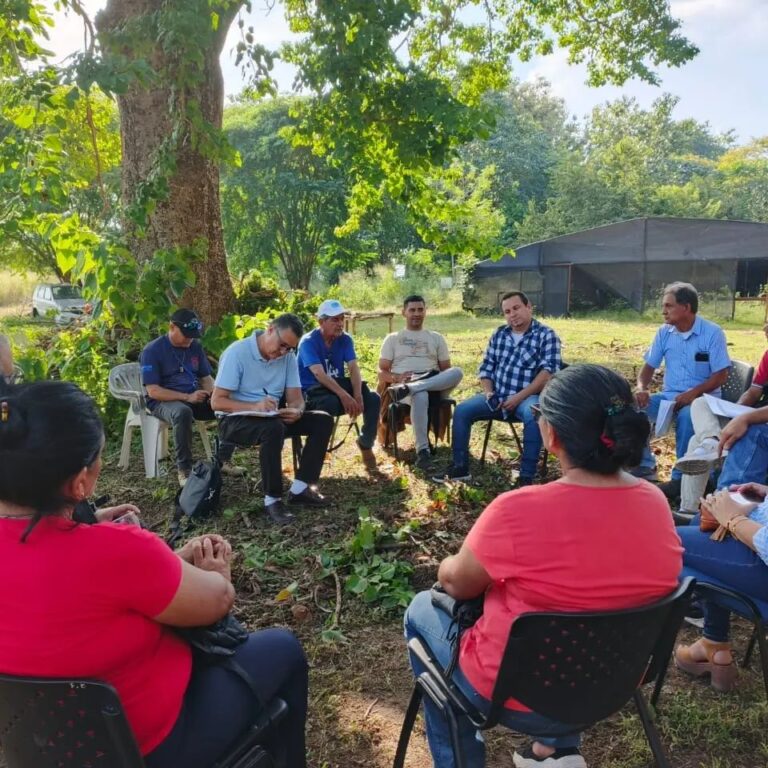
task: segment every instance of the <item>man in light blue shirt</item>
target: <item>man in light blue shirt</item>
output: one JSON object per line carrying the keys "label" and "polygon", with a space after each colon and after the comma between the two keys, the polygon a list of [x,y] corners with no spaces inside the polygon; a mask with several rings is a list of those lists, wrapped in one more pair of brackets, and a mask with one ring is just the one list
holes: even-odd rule
{"label": "man in light blue shirt", "polygon": [[230,345],[222,355],[211,401],[212,408],[220,418],[219,429],[221,440],[219,459],[226,462],[230,459],[235,446],[261,445],[260,460],[267,515],[272,522],[282,525],[294,522],[294,516],[282,503],[282,450],[285,437],[306,436],[297,472],[288,494],[288,503],[325,506],[325,498],[312,487],[319,479],[333,424],[332,416],[318,411],[305,411],[295,350],[303,333],[302,324],[296,316],[288,313],[276,317],[266,329]]}
{"label": "man in light blue shirt", "polygon": [[[645,362],[637,378],[636,399],[639,407],[646,410],[651,421],[655,421],[662,401],[674,401],[673,419],[675,426],[677,458],[682,457],[694,432],[689,408],[694,399],[708,392],[719,397],[721,386],[725,383],[731,366],[724,333],[719,326],[698,316],[698,293],[690,283],[675,282],[665,287],[662,302],[662,313],[665,323],[659,330],[644,357]],[[632,473],[638,476],[655,480],[656,462],[647,445],[642,462]],[[673,469],[672,479],[660,486],[668,497],[674,499],[680,495],[681,472]],[[655,371],[663,362],[665,366],[663,391],[651,395],[648,389]]]}

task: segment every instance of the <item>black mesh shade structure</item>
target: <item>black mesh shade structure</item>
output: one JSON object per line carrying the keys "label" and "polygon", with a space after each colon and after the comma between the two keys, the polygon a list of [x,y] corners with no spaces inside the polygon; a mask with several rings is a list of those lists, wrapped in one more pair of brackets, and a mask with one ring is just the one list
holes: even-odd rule
{"label": "black mesh shade structure", "polygon": [[443,673],[426,641],[414,637],[409,643],[409,649],[426,669],[417,679],[405,718],[393,767],[402,768],[410,736],[422,696],[426,695],[447,718],[457,768],[467,768],[458,737],[457,717],[467,717],[477,729],[486,730],[498,724],[507,700],[513,697],[538,714],[565,724],[562,735],[580,732],[618,711],[633,698],[657,765],[665,768],[669,765],[640,686],[655,682],[651,703],[657,702],[678,630],[690,600],[695,580],[687,578],[671,594],[652,604],[628,610],[596,613],[531,613],[520,615],[512,625],[487,715],[480,712]]}

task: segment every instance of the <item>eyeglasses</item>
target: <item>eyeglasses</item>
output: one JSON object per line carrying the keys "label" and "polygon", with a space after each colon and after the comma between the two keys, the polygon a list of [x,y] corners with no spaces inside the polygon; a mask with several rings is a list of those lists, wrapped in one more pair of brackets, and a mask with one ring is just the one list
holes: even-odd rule
{"label": "eyeglasses", "polygon": [[278,328],[274,325],[274,329],[278,339],[279,343],[279,348],[282,352],[287,353],[291,351],[295,351],[297,347],[296,345],[290,345],[284,342]]}
{"label": "eyeglasses", "polygon": [[537,424],[542,416],[542,412],[540,407],[537,403],[531,406],[531,412],[532,412],[534,420]]}

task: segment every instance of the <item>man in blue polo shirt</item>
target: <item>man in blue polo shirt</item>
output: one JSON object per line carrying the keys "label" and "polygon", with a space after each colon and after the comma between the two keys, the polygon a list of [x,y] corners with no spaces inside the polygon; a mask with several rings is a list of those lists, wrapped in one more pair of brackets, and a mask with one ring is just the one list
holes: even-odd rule
{"label": "man in blue polo shirt", "polygon": [[319,479],[333,426],[333,418],[327,413],[306,410],[301,388],[295,351],[303,332],[302,324],[296,315],[286,313],[275,318],[266,329],[230,345],[222,355],[211,401],[216,414],[221,417],[219,429],[221,439],[220,458],[227,461],[236,446],[260,445],[260,462],[265,499],[265,510],[269,519],[279,525],[291,524],[295,518],[282,502],[282,451],[284,439],[296,435],[306,436],[297,471],[288,495],[288,503],[325,507],[326,499],[312,487]]}
{"label": "man in blue polo shirt", "polygon": [[[363,380],[356,356],[352,337],[344,331],[344,316],[346,311],[339,301],[331,299],[322,302],[317,312],[318,328],[308,333],[301,339],[298,349],[299,370],[302,388],[310,410],[324,411],[334,416],[345,414],[354,419],[363,414],[363,430],[357,442],[367,471],[376,470],[376,460],[373,450],[376,434],[380,405],[379,394],[371,392]],[[344,376],[345,363],[349,373],[348,377]]]}
{"label": "man in blue polo shirt", "polygon": [[[210,366],[203,348],[198,340],[202,336],[203,324],[192,309],[179,309],[171,315],[168,332],[149,343],[143,350],[140,357],[142,382],[147,391],[147,406],[152,414],[173,427],[179,485],[184,486],[193,465],[192,446],[192,433],[194,420],[211,420],[215,418],[209,402],[214,383]],[[229,474],[243,474],[243,469],[229,465],[223,470]]]}
{"label": "man in blue polo shirt", "polygon": [[434,477],[435,482],[470,480],[469,463],[469,443],[472,424],[477,421],[504,420],[523,422],[523,448],[520,464],[520,471],[515,487],[529,485],[534,482],[538,460],[543,440],[532,408],[539,402],[539,394],[546,383],[561,367],[561,346],[559,338],[552,329],[533,318],[533,306],[526,294],[520,291],[512,291],[502,295],[501,306],[505,321],[492,335],[479,370],[481,393],[459,404],[453,414],[453,463],[446,473]]}
{"label": "man in blue polo shirt", "polygon": [[[676,282],[666,286],[663,291],[662,310],[664,322],[644,356],[645,362],[637,378],[636,399],[638,406],[646,411],[650,420],[655,423],[662,401],[673,401],[677,459],[682,457],[694,432],[690,414],[690,404],[706,392],[719,397],[721,387],[726,381],[731,364],[727,349],[725,335],[719,326],[698,316],[698,293],[692,284]],[[652,480],[656,480],[656,461],[647,445],[641,464],[631,472],[637,476]],[[675,468],[669,481],[659,486],[671,500],[680,495],[681,472]],[[663,362],[665,366],[662,392],[650,395],[649,388],[654,372]]]}

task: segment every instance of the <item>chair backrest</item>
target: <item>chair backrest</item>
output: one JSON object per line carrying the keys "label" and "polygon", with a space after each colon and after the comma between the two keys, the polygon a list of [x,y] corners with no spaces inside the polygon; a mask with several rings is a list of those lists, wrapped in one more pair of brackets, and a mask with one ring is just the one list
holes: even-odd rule
{"label": "chair backrest", "polygon": [[115,690],[103,682],[82,680],[34,679],[0,676],[0,741],[9,768],[144,768],[144,763]]}
{"label": "chair backrest", "polygon": [[735,403],[750,386],[753,378],[754,368],[746,363],[738,360],[733,360],[727,379],[721,390],[721,395],[723,399]]}
{"label": "chair backrest", "polygon": [[136,413],[145,408],[145,396],[141,378],[141,368],[139,363],[127,363],[118,365],[110,370],[108,383],[110,392],[115,398],[129,401],[133,409]]}
{"label": "chair backrest", "polygon": [[618,711],[631,697],[642,682],[651,682],[666,666],[695,581],[687,577],[673,593],[652,604],[628,610],[597,613],[530,613],[521,615],[512,626],[492,698],[495,712],[488,713],[498,718],[506,700],[513,697],[540,714],[564,723],[588,726]]}

